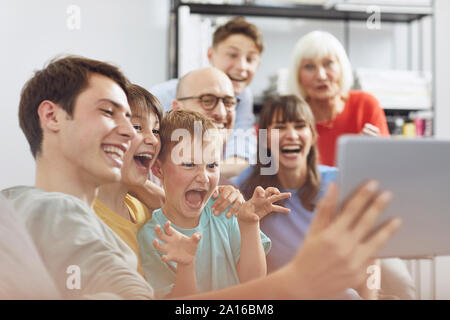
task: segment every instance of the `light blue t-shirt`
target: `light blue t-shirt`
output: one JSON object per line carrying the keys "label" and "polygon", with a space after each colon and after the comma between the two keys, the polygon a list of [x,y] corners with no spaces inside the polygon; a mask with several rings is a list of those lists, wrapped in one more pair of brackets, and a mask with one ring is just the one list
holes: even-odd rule
{"label": "light blue t-shirt", "polygon": [[[235,156],[245,159],[251,164],[255,163],[256,159],[257,140],[256,133],[254,126],[255,122],[255,116],[253,112],[253,96],[249,87],[248,87],[240,94],[236,96],[240,101],[236,108],[236,118],[233,131],[230,135],[226,144],[224,158],[227,158]],[[178,79],[172,79],[165,82],[153,86],[149,91],[157,97],[163,106],[163,111],[165,113],[171,110],[172,101],[176,98],[176,88],[178,83]]]}
{"label": "light blue t-shirt", "polygon": [[[272,241],[272,248],[267,256],[267,269],[268,273],[272,272],[282,267],[294,258],[302,244],[308,231],[310,225],[314,216],[314,213],[304,208],[298,196],[299,190],[292,190],[280,189],[281,192],[291,192],[291,197],[285,201],[284,206],[292,211],[288,214],[274,212],[263,218],[260,225],[261,229]],[[325,194],[329,183],[336,181],[338,168],[319,165],[319,172],[322,179],[316,201],[322,198]],[[238,176],[233,182],[240,186],[248,178],[254,167],[249,167]],[[334,299],[360,299],[359,295],[352,289],[348,289]]]}
{"label": "light blue t-shirt", "polygon": [[[236,268],[240,255],[241,236],[236,216],[227,219],[224,213],[217,217],[211,212],[211,207],[215,200],[210,199],[201,214],[198,227],[191,229],[183,229],[171,224],[175,229],[190,238],[195,232],[200,232],[202,237],[198,245],[195,259],[197,287],[199,292],[203,292],[225,288],[240,283]],[[158,252],[151,243],[157,237],[154,230],[156,225],[164,225],[168,220],[160,208],[153,212],[152,218],[143,226],[138,235],[142,265],[146,278],[153,288],[157,298],[162,298],[170,293],[176,280],[176,262],[171,262],[166,263],[161,260],[163,253]],[[269,252],[271,245],[270,239],[261,232],[261,238],[265,253]]]}

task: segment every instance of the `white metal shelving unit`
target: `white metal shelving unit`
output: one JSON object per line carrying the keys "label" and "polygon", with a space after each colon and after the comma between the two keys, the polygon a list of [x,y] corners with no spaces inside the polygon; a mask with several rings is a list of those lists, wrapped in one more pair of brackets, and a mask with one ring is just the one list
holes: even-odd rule
{"label": "white metal shelving unit", "polygon": [[[349,53],[350,47],[350,21],[366,21],[372,13],[368,9],[370,5],[367,0],[357,4],[352,1],[329,1],[330,5],[281,4],[275,1],[272,5],[258,4],[253,1],[244,0],[242,4],[212,4],[196,3],[180,0],[171,0],[171,14],[169,48],[169,78],[178,78],[180,43],[179,35],[183,27],[179,17],[187,11],[191,14],[222,16],[271,17],[275,18],[337,20],[344,22],[344,46]],[[391,5],[385,4],[376,6],[380,14],[381,21],[385,22],[404,23],[408,25],[408,69],[412,69],[413,64],[412,59],[413,23],[418,22],[419,26],[418,40],[418,47],[421,48],[424,38],[422,20],[426,17],[432,17],[431,40],[432,106],[431,110],[433,113],[435,102],[435,49],[434,0],[430,0],[430,6],[408,5]],[[422,298],[421,261],[426,260],[430,262],[430,289],[432,299],[436,299],[436,257],[418,257],[407,261],[408,268],[415,279],[418,300]],[[386,114],[401,114],[406,115],[415,110],[406,108],[405,109],[385,110]],[[423,70],[423,51],[418,50],[419,70]],[[435,127],[433,114],[433,131]]]}

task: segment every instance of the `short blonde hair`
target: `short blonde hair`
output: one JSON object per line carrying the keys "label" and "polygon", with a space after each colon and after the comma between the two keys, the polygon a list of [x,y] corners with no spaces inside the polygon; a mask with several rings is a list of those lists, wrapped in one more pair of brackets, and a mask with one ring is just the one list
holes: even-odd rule
{"label": "short blonde hair", "polygon": [[213,121],[207,116],[199,112],[184,110],[172,110],[164,116],[161,122],[160,136],[161,142],[161,149],[159,155],[159,159],[163,161],[167,160],[167,155],[171,152],[173,148],[180,141],[172,141],[172,133],[176,130],[185,128],[193,139],[195,135],[195,122],[199,122],[201,129],[202,139],[207,131],[213,129],[218,130]]}
{"label": "short blonde hair", "polygon": [[314,31],[305,35],[299,40],[294,48],[291,58],[291,62],[288,71],[288,75],[287,90],[289,94],[293,94],[304,99],[307,98],[304,90],[298,80],[298,74],[301,63],[303,59],[317,58],[321,58],[328,55],[334,55],[339,63],[341,68],[341,73],[340,86],[342,95],[346,95],[353,85],[354,79],[351,65],[348,57],[342,45],[337,38],[328,32],[320,31]]}

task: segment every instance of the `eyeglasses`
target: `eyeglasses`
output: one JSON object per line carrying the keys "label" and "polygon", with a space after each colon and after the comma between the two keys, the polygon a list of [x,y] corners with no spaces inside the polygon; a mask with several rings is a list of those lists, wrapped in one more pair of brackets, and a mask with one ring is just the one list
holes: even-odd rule
{"label": "eyeglasses", "polygon": [[232,96],[218,97],[214,95],[210,94],[206,94],[204,95],[187,97],[177,98],[177,100],[183,101],[181,100],[195,99],[199,99],[203,108],[208,111],[213,110],[217,105],[220,99],[221,101],[222,99],[224,106],[228,109],[234,109],[238,103],[239,103],[240,99]]}

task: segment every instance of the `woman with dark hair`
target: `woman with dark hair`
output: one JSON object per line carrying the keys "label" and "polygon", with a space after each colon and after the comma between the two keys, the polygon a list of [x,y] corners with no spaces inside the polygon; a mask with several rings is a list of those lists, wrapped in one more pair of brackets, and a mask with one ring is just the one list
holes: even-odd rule
{"label": "woman with dark hair", "polygon": [[[291,198],[284,201],[283,205],[291,210],[290,214],[274,213],[261,220],[261,229],[272,241],[272,248],[267,256],[268,273],[277,270],[291,260],[303,242],[313,218],[317,200],[323,197],[329,183],[336,180],[337,168],[317,164],[317,134],[315,129],[314,118],[306,102],[293,95],[272,97],[265,105],[260,115],[259,130],[267,130],[267,139],[260,139],[259,148],[266,148],[272,162],[264,165],[261,160],[263,152],[259,151],[257,164],[249,168],[239,175],[235,181],[246,199],[252,196],[252,192],[256,186],[268,187],[273,186],[285,192],[292,192]],[[358,294],[350,288],[342,295],[338,297],[346,299],[359,298]],[[276,174],[268,175],[264,174],[264,169],[275,164]]]}

